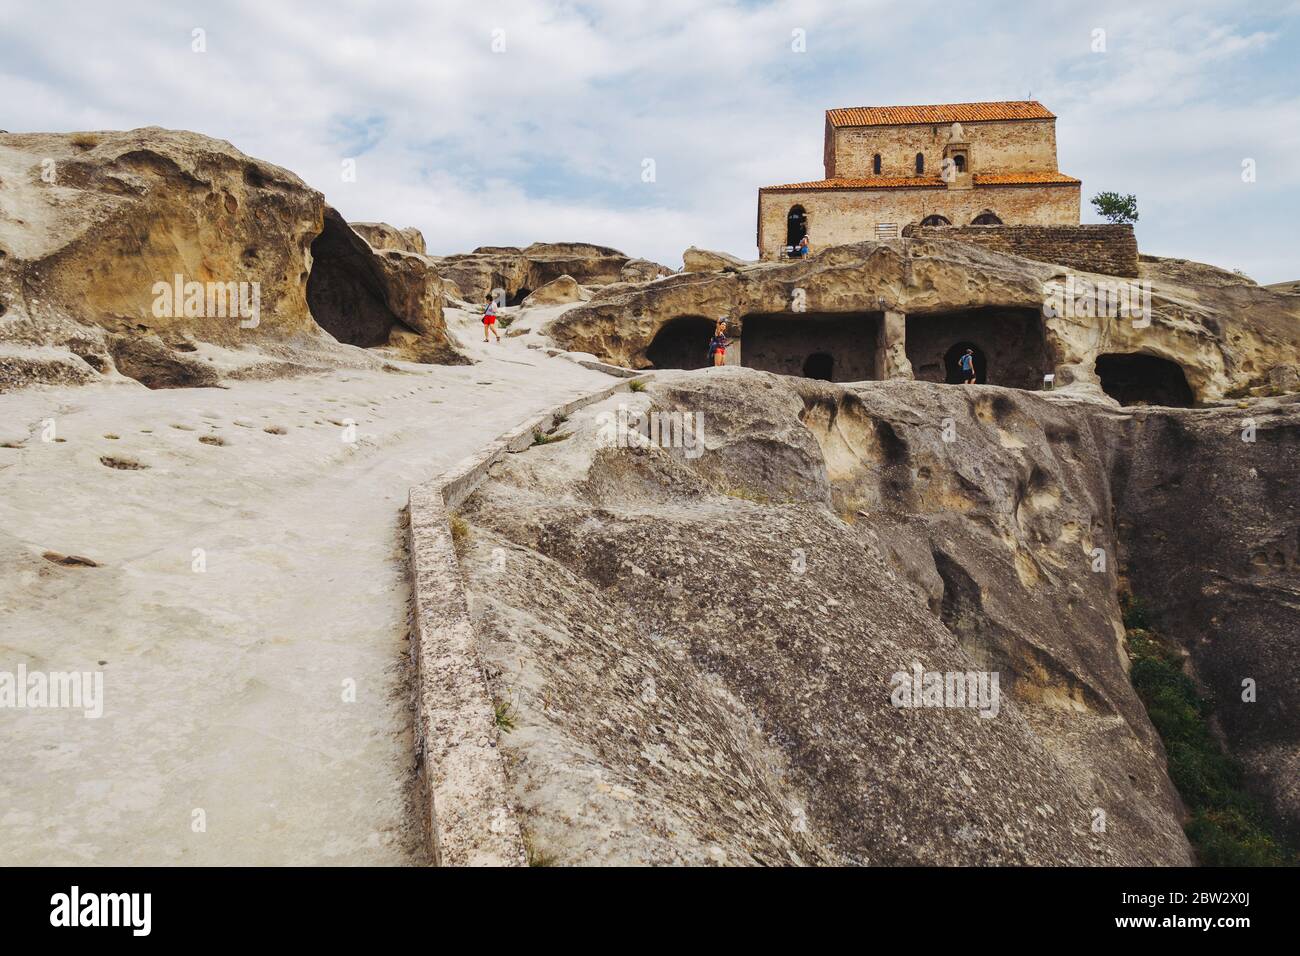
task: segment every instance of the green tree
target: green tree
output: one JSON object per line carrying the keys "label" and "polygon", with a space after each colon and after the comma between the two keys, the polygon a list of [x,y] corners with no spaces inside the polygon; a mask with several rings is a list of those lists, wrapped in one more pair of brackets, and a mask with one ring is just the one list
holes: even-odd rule
{"label": "green tree", "polygon": [[1136,196],[1132,194],[1124,195],[1109,191],[1099,193],[1092,198],[1091,202],[1098,214],[1114,224],[1131,223],[1135,222],[1139,219]]}

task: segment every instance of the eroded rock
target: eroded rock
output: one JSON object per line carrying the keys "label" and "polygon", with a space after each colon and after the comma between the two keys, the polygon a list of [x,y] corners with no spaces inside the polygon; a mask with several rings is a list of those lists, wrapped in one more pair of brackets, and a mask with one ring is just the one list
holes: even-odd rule
{"label": "eroded rock", "polygon": [[[1001,389],[894,382],[848,387],[731,368],[662,375],[641,395],[616,397],[570,417],[567,439],[509,458],[464,509],[472,528],[462,555],[496,696],[514,708],[515,729],[501,741],[530,840],[561,862],[568,863],[1181,864],[1189,860],[1179,801],[1165,774],[1163,748],[1127,678],[1110,498],[1110,452],[1086,421],[1090,414],[1117,415],[1091,403]],[[995,717],[968,707],[897,707],[890,691],[916,664],[926,672],[1000,674],[1001,704]],[[704,446],[645,447],[617,438],[620,404],[625,418],[646,412],[703,413]]]}
{"label": "eroded rock", "polygon": [[[845,381],[894,377],[954,382],[956,349],[973,344],[990,367],[984,382],[1039,389],[1046,374],[1055,375],[1055,385],[1101,397],[1104,384],[1096,364],[1101,356],[1142,356],[1172,365],[1195,403],[1210,402],[1268,385],[1270,368],[1300,362],[1300,305],[1294,296],[1258,286],[1246,277],[1196,264],[1144,256],[1140,281],[1071,274],[1068,270],[953,240],[926,237],[832,247],[806,260],[739,265],[722,272],[686,273],[646,284],[610,286],[551,322],[545,330],[560,346],[634,368],[671,367],[683,356],[689,369],[703,352],[713,322],[725,316],[736,347],[729,359],[761,369]],[[1108,288],[1084,301],[1081,291],[1118,283],[1137,294],[1134,317],[1099,317],[1093,308],[1121,290]],[[1065,289],[1079,289],[1080,299],[1058,309]],[[693,339],[689,348],[671,344],[684,329]],[[1134,290],[1129,281],[1148,282]]]}
{"label": "eroded rock", "polygon": [[[302,368],[299,357],[313,364],[357,364],[373,360],[337,347],[314,317],[307,296],[312,275],[335,290],[333,296],[384,300],[399,321],[418,335],[422,352],[453,356],[441,317],[441,293],[433,267],[421,256],[419,268],[390,266],[327,207],[322,196],[289,171],[245,155],[228,143],[189,132],[152,127],[122,132],[0,135],[0,342],[11,352],[0,378],[23,383],[85,381],[114,370],[103,362],[124,349],[120,338],[156,336],[167,344],[189,339],[233,350],[262,351],[261,367]],[[357,321],[377,325],[369,312]],[[228,363],[242,368],[252,358]],[[347,249],[341,262],[332,252]]]}
{"label": "eroded rock", "polygon": [[533,291],[521,304],[526,307],[562,304],[590,300],[591,294],[585,290],[570,276],[563,275]]}

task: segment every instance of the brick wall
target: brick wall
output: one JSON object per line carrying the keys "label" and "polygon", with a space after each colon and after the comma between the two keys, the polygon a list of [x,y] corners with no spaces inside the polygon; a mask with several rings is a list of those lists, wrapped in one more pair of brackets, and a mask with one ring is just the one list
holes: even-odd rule
{"label": "brick wall", "polygon": [[923,227],[914,224],[904,229],[904,235],[920,238],[942,238],[966,241],[1038,261],[1062,265],[1083,271],[1117,276],[1134,277],[1138,275],[1138,249],[1132,225],[1091,224],[1087,225],[1026,225]]}
{"label": "brick wall", "polygon": [[[882,160],[881,176],[915,176],[915,154],[924,154],[926,174],[936,175],[942,162],[944,145],[950,141],[951,124],[866,127],[827,127],[824,154],[827,177],[853,178],[873,175],[873,155],[879,152]],[[1055,120],[963,123],[965,138],[969,142],[968,169],[974,173],[1057,171]]]}

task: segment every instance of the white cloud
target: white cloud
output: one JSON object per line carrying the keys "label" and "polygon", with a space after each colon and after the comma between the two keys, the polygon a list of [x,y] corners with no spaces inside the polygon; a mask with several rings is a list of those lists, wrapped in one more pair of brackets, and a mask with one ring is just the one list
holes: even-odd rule
{"label": "white cloud", "polygon": [[[1300,99],[1263,73],[1289,26],[1251,21],[1229,0],[1143,5],[1107,0],[1082,9],[1026,3],[991,6],[975,22],[945,2],[771,3],[635,0],[603,5],[510,2],[361,4],[324,0],[307,7],[251,0],[153,5],[126,0],[89,6],[56,0],[35,6],[0,0],[0,72],[8,129],[124,128],[152,124],[186,128],[231,140],[244,151],[295,170],[350,217],[419,226],[438,253],[541,239],[584,239],[675,264],[685,245],[705,245],[752,257],[757,187],[821,176],[822,111],[831,106],[1017,98],[1032,92],[1057,112],[1061,167],[1085,180],[1085,196],[1105,187],[1139,194],[1140,237],[1164,250],[1189,246],[1273,280],[1296,276],[1267,246],[1296,215],[1294,163]],[[1242,204],[1239,157],[1256,154],[1261,167],[1254,199]],[[358,158],[358,182],[340,181],[340,159],[378,136]],[[1107,53],[1093,55],[1088,47],[1095,27],[1107,29]],[[207,53],[191,52],[191,30],[206,29]],[[806,30],[807,53],[791,50],[791,30]],[[657,182],[641,182],[641,162],[655,159]],[[504,30],[505,52],[492,53],[493,30]],[[1245,238],[1243,209],[1260,218]]]}

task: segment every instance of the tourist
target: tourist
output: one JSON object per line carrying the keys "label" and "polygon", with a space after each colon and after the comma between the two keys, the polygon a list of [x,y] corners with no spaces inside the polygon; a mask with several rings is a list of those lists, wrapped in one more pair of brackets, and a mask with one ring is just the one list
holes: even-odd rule
{"label": "tourist", "polygon": [[715,332],[709,344],[709,354],[714,367],[724,366],[726,348],[729,342],[726,336],[727,324],[725,320],[719,320],[715,327]]}
{"label": "tourist", "polygon": [[498,344],[501,342],[501,338],[496,329],[497,317],[495,311],[495,299],[490,295],[487,300],[485,311],[482,320],[484,327],[484,342],[489,342],[489,332],[496,337]]}
{"label": "tourist", "polygon": [[974,363],[974,353],[973,349],[968,348],[959,360],[959,366],[963,374],[963,384],[976,384],[976,373]]}
{"label": "tourist", "polygon": [[805,234],[802,238],[797,248],[797,254],[804,259],[810,255],[810,251],[809,237]]}

